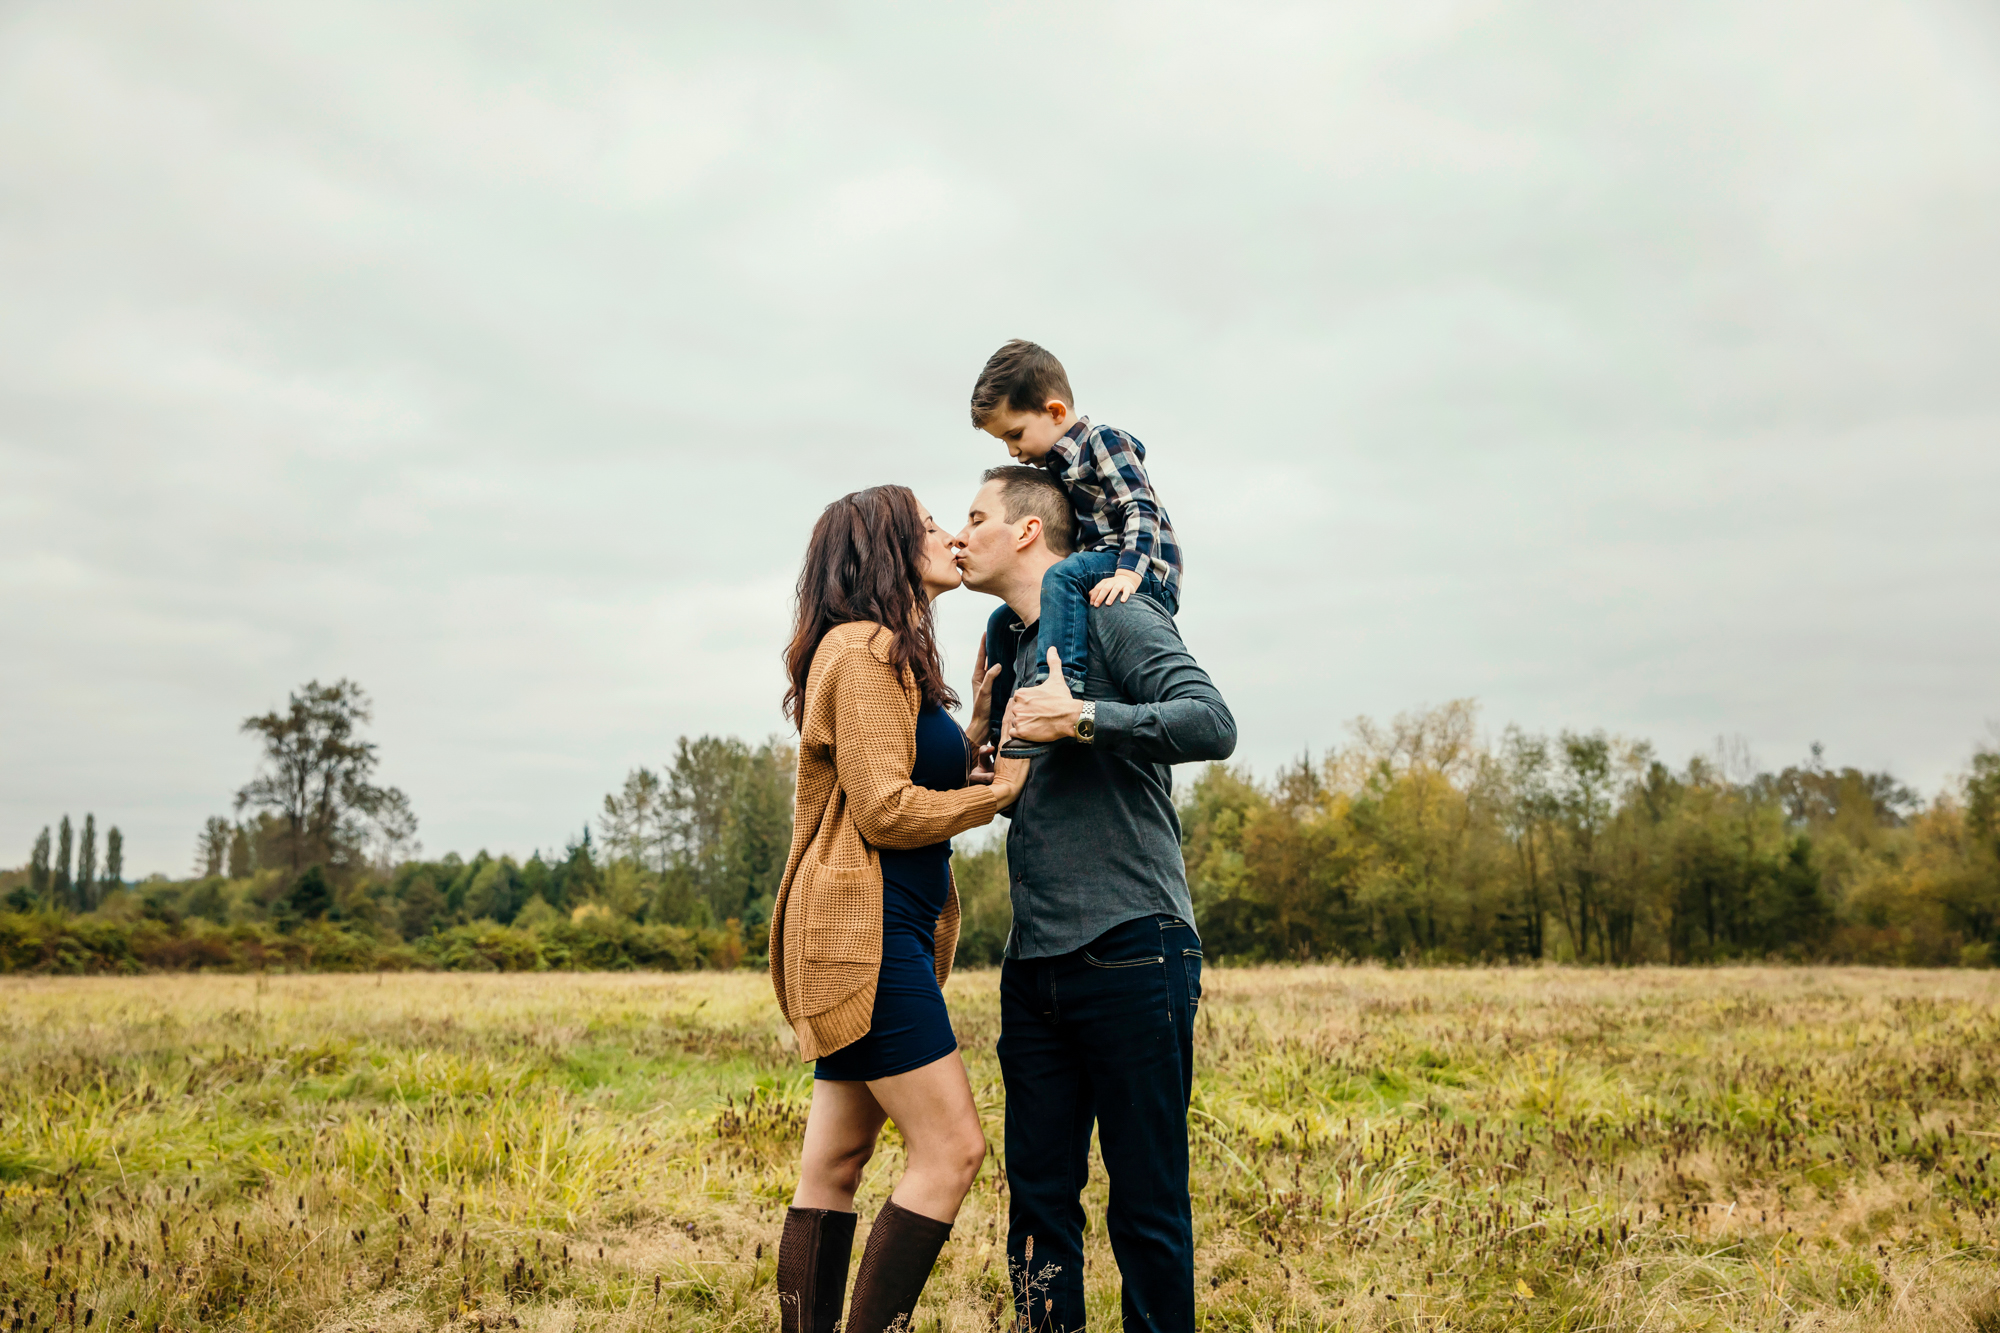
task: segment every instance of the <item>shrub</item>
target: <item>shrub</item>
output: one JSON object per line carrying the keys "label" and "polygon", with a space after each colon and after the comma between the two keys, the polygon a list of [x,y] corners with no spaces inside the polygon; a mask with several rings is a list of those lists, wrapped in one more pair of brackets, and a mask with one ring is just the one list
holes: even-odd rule
{"label": "shrub", "polygon": [[0,973],[97,974],[154,971],[364,971],[461,970],[476,971],[733,969],[754,961],[738,923],[698,929],[635,921],[608,911],[580,912],[574,921],[546,907],[526,915],[532,929],[485,920],[450,928],[405,944],[392,929],[363,922],[289,919],[285,926],[253,922],[224,926],[196,916],[140,915],[124,920],[101,914],[70,916],[52,912],[0,912]]}

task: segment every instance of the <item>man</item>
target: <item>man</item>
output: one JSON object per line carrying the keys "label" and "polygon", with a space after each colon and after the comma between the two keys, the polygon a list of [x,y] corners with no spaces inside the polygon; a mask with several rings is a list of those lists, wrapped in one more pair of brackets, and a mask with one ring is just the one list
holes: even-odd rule
{"label": "man", "polygon": [[[1008,1253],[1018,1313],[1036,1333],[1072,1333],[1085,1327],[1081,1202],[1094,1123],[1112,1187],[1106,1225],[1123,1283],[1124,1329],[1193,1333],[1193,1249],[1186,1114],[1192,1087],[1192,1028],[1200,993],[1201,953],[1181,856],[1170,764],[1228,758],[1236,744],[1234,718],[1158,603],[1142,595],[1089,610],[1089,666],[1081,698],[1074,695],[1056,661],[1045,683],[1015,692],[1004,722],[1006,738],[1045,744],[1010,815],[1007,849],[1014,921],[1002,970],[1000,1058],[1007,1098],[1005,1142],[1011,1204]],[[1017,679],[1032,679],[1043,574],[1073,547],[1071,506],[1060,485],[1042,469],[1018,466],[989,469],[958,540],[965,586],[1002,597],[1019,621]]]}

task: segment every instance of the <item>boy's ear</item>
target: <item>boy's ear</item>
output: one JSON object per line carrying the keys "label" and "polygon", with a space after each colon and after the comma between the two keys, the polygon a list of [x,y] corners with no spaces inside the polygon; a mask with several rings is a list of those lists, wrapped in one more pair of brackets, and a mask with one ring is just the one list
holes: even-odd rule
{"label": "boy's ear", "polygon": [[1045,404],[1045,411],[1059,428],[1066,425],[1072,413],[1070,406],[1059,399],[1051,398]]}

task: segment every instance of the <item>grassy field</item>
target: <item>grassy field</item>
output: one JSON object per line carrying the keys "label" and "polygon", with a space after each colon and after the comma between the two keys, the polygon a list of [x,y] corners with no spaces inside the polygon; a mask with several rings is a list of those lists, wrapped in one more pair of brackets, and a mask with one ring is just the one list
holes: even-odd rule
{"label": "grassy field", "polygon": [[[1853,970],[1415,971],[1319,967],[1210,972],[1199,1024],[1194,1134],[1200,1310],[1208,1329],[2000,1329],[2000,973]],[[809,1089],[758,974],[0,979],[0,1301],[11,1333],[210,1327],[355,1333],[428,1328],[775,1330],[774,1251]],[[1005,1321],[1004,1188],[997,1161],[979,1180],[918,1316],[921,1325],[989,1333]],[[994,973],[955,976],[950,997],[997,1156],[1000,1118]],[[1093,1326],[1116,1326],[1116,1276],[1101,1233],[1102,1175],[1090,1200]],[[863,1189],[864,1224],[898,1174],[892,1135]]]}

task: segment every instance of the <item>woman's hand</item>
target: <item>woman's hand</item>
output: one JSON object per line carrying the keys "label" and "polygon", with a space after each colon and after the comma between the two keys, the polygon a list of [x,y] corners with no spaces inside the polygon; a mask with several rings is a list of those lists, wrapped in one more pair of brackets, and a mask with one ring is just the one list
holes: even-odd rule
{"label": "woman's hand", "polygon": [[994,777],[994,761],[997,747],[989,743],[975,746],[972,752],[972,758],[968,770],[968,783],[972,785],[990,785]]}
{"label": "woman's hand", "polygon": [[1002,809],[1012,805],[1018,797],[1027,777],[1031,762],[1027,759],[995,758],[991,784]]}
{"label": "woman's hand", "polygon": [[987,666],[985,637],[982,631],[972,677],[972,711],[967,733],[976,747],[987,746],[991,720],[992,685],[1000,670],[1000,665]]}
{"label": "woman's hand", "polygon": [[986,665],[985,638],[983,632],[978,646],[972,680],[972,712],[966,731],[971,757],[968,767],[968,783],[975,785],[987,785],[992,783],[994,775],[993,760],[996,747],[988,741],[991,718],[992,686],[1000,670],[998,664],[990,668]]}

